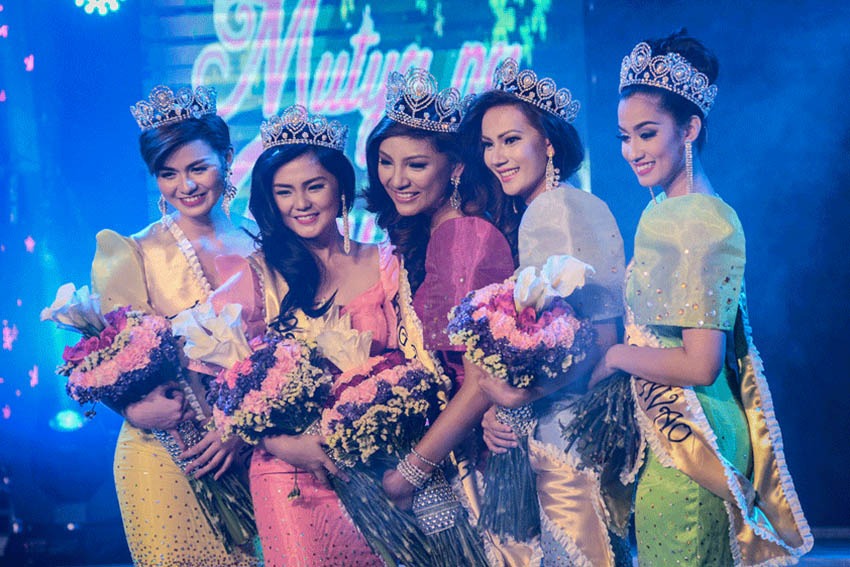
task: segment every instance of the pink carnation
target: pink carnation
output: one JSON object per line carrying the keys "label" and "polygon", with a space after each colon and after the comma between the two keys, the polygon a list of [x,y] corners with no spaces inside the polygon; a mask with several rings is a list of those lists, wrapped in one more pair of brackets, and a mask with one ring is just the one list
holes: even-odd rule
{"label": "pink carnation", "polygon": [[240,411],[248,412],[252,414],[264,416],[268,415],[270,411],[269,401],[268,397],[261,392],[256,390],[251,390],[244,397],[239,407]]}
{"label": "pink carnation", "polygon": [[337,403],[342,404],[352,402],[358,404],[365,404],[373,401],[377,393],[377,381],[374,379],[370,379],[363,382],[356,387],[346,389],[341,395]]}

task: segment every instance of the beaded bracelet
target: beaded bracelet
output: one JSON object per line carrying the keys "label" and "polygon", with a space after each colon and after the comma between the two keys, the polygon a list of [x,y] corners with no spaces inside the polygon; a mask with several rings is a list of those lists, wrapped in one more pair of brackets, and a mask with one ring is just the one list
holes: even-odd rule
{"label": "beaded bracelet", "polygon": [[421,462],[434,468],[438,468],[440,465],[437,463],[426,458],[413,448],[411,450],[411,454],[418,458]]}
{"label": "beaded bracelet", "polygon": [[405,456],[405,459],[400,460],[396,468],[405,480],[418,489],[420,489],[424,487],[431,475],[418,467],[410,463]]}

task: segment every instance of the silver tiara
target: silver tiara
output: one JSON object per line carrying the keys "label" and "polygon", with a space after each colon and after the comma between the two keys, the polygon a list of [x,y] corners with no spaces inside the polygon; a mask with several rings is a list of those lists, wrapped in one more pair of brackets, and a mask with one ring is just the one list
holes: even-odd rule
{"label": "silver tiara", "polygon": [[523,100],[555,115],[569,123],[574,121],[580,109],[580,101],[573,99],[570,91],[565,88],[558,89],[553,79],[547,77],[538,80],[536,73],[529,69],[519,71],[518,62],[512,58],[507,58],[495,69],[491,89],[508,92]]}
{"label": "silver tiara", "polygon": [[465,112],[473,100],[473,96],[462,97],[460,91],[452,87],[439,91],[435,78],[423,68],[410,68],[404,75],[395,71],[391,72],[387,79],[386,114],[395,121],[415,128],[438,132],[456,132]]}
{"label": "silver tiara", "polygon": [[212,87],[197,86],[194,91],[189,87],[184,87],[177,90],[176,95],[168,86],[158,85],[153,88],[147,101],[143,100],[130,107],[131,112],[143,132],[167,124],[177,122],[191,118],[199,118],[204,115],[216,113],[216,90]]}
{"label": "silver tiara", "polygon": [[262,122],[260,128],[263,150],[276,146],[291,144],[304,144],[324,146],[344,152],[348,133],[348,127],[335,120],[328,121],[323,115],[310,115],[304,106],[295,104],[285,108],[279,115],[275,115]]}
{"label": "silver tiara", "polygon": [[661,88],[675,93],[694,103],[702,112],[705,118],[714,104],[718,86],[709,84],[707,76],[695,68],[681,55],[674,52],[653,56],[651,48],[645,41],[636,45],[629,56],[624,57],[621,66],[619,91],[630,85],[643,85]]}

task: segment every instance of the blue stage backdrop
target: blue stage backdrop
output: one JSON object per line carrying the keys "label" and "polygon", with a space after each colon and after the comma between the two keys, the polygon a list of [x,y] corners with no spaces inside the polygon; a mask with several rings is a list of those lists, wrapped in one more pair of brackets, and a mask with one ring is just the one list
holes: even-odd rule
{"label": "blue stage backdrop", "polygon": [[[850,81],[850,9],[846,2],[774,2],[768,7],[732,1],[399,0],[392,2],[293,0],[10,0],[0,0],[0,262],[2,342],[0,353],[0,464],[22,530],[45,543],[45,555],[72,554],[106,562],[126,557],[111,477],[111,456],[121,419],[104,408],[89,422],[65,395],[62,381],[52,373],[64,346],[76,337],[37,320],[61,283],[88,284],[95,232],[107,227],[129,235],[155,219],[158,191],[137,153],[138,128],[127,110],[156,84],[216,86],[219,112],[231,125],[237,157],[234,175],[240,191],[234,212],[245,214],[250,168],[260,152],[259,122],[293,102],[340,120],[351,128],[348,151],[363,176],[365,136],[383,113],[386,74],[414,65],[428,67],[442,87],[455,86],[465,94],[486,89],[497,62],[510,55],[570,90],[583,104],[577,124],[589,156],[574,182],[608,200],[631,251],[631,236],[648,197],[622,159],[615,136],[619,61],[638,40],[664,35],[683,25],[718,53],[721,64],[718,101],[711,115],[704,163],[717,191],[737,209],[747,232],[749,300],[756,342],[761,348],[786,442],[786,454],[807,514],[813,526],[850,526],[848,483],[848,350],[844,336],[848,327],[850,272],[846,249],[850,210],[844,188],[850,185],[850,119],[845,87]],[[357,233],[362,239],[378,237],[372,221],[360,210]]]}

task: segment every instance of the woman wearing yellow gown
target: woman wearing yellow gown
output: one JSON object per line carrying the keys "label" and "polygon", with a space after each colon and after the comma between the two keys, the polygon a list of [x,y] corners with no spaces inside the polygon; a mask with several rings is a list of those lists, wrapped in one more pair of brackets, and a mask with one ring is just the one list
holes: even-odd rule
{"label": "woman wearing yellow gown", "polygon": [[[249,237],[237,229],[216,203],[224,193],[224,208],[236,191],[229,181],[229,166],[233,157],[228,127],[215,113],[215,90],[203,88],[179,90],[176,95],[167,87],[156,87],[147,100],[130,108],[143,131],[140,137],[140,151],[160,190],[161,219],[128,238],[108,229],[97,234],[97,248],[92,267],[92,288],[100,294],[103,311],[129,304],[135,309],[168,317],[207,299],[228,275],[218,268],[250,254],[254,247]],[[218,434],[211,431],[181,457],[194,459],[184,474],[149,430],[169,430],[207,410],[204,404],[204,387],[199,374],[190,372],[187,379],[190,389],[175,383],[162,385],[140,401],[121,410],[126,419],[119,436],[114,459],[114,476],[125,532],[134,563],[138,567],[240,567],[257,565],[258,559],[241,548],[228,549],[211,528],[185,474],[199,476],[210,473],[217,479],[236,461],[240,447],[235,440],[223,444]],[[167,215],[168,205],[177,211]]]}

